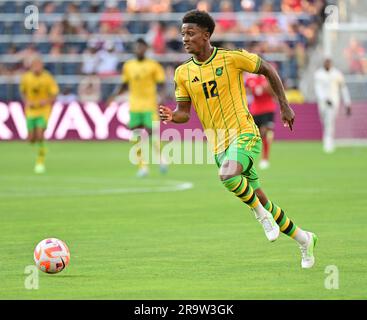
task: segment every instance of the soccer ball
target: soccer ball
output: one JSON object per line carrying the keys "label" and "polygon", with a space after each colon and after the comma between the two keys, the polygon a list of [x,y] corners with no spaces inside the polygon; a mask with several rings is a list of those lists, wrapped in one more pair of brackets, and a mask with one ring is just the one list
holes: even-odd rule
{"label": "soccer ball", "polygon": [[34,259],[37,266],[41,271],[51,274],[61,272],[69,264],[70,258],[70,253],[68,248],[66,244],[62,241],[58,239],[54,238],[49,238],[43,240],[39,242],[34,251]]}

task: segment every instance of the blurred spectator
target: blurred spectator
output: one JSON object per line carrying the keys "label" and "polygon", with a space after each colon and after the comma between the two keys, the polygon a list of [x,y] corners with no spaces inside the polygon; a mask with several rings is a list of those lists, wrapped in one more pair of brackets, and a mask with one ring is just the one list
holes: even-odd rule
{"label": "blurred spectator", "polygon": [[[19,73],[23,71],[24,70],[22,61],[17,61],[3,65],[5,64],[0,64],[0,74],[3,75],[10,75]],[[17,49],[15,45],[14,44],[10,44],[5,53],[8,55],[14,55],[17,53]]]}
{"label": "blurred spectator", "polygon": [[23,70],[28,70],[30,66],[31,61],[33,60],[34,56],[39,55],[39,53],[34,44],[29,44],[27,47],[15,53],[15,55],[19,60],[21,64]]}
{"label": "blurred spectator", "polygon": [[317,33],[319,28],[317,23],[315,22],[311,22],[305,25],[300,23],[298,27],[301,33],[307,40],[307,44],[311,46],[312,46],[316,43],[317,37]]}
{"label": "blurred spectator", "polygon": [[[99,14],[101,5],[102,3],[97,0],[91,0],[89,6],[90,4],[89,9],[88,11],[92,14]],[[95,20],[90,20],[86,22],[86,27],[90,33],[93,33],[98,32],[99,26],[99,21]]]}
{"label": "blurred spectator", "polygon": [[86,31],[83,26],[83,22],[80,14],[79,9],[75,3],[69,3],[67,7],[67,8],[64,21],[64,26],[67,34],[84,34],[87,32]]}
{"label": "blurred spectator", "polygon": [[182,42],[180,39],[180,32],[177,26],[175,25],[169,25],[171,26],[167,27],[166,34],[165,33],[166,42],[166,46],[168,50],[169,51],[178,52],[182,51],[183,47]]}
{"label": "blurred spectator", "polygon": [[364,48],[361,44],[357,39],[353,37],[350,40],[348,47],[344,49],[344,54],[347,60],[349,68],[349,72],[353,74],[361,74],[366,73],[367,69],[367,67],[366,52]]}
{"label": "blurred spectator", "polygon": [[263,33],[271,34],[272,33],[279,33],[280,29],[279,31],[278,21],[276,17],[273,13],[273,7],[272,2],[268,1],[267,1],[262,5],[261,10],[263,14],[261,15],[262,17],[260,20],[260,31]]}
{"label": "blurred spectator", "polygon": [[138,13],[149,12],[151,4],[151,0],[127,0],[127,11],[131,13]]}
{"label": "blurred spectator", "polygon": [[[251,32],[251,28],[256,24],[257,17],[253,15],[247,15],[245,19],[241,19],[239,22],[241,26],[241,28],[243,32],[247,32],[253,33],[253,31]],[[243,12],[248,13],[253,13],[255,9],[255,4],[254,0],[242,0],[241,2],[241,6],[243,10]]]}
{"label": "blurred spectator", "polygon": [[117,69],[119,62],[119,60],[117,54],[116,55],[115,50],[114,43],[111,41],[106,41],[102,49],[97,53],[98,61],[96,68],[96,71],[99,76],[107,76],[116,75],[118,70]]}
{"label": "blurred spectator", "polygon": [[161,21],[156,22],[152,23],[152,26],[146,37],[148,43],[149,43],[155,54],[161,54],[165,53],[166,49],[165,31],[166,27],[165,23]]}
{"label": "blurred spectator", "polygon": [[163,13],[170,12],[171,8],[171,1],[169,0],[151,0],[151,3],[150,12],[155,13]]}
{"label": "blurred spectator", "polygon": [[302,10],[302,0],[283,0],[281,6],[282,11],[285,13],[301,12]]}
{"label": "blurred spectator", "polygon": [[63,104],[67,105],[70,103],[78,100],[77,96],[74,92],[73,94],[73,90],[71,86],[65,86],[55,100]]}
{"label": "blurred spectator", "polygon": [[33,41],[35,42],[39,40],[41,40],[48,34],[48,30],[47,26],[45,22],[40,21],[38,24],[38,29],[35,29],[33,33]]}
{"label": "blurred spectator", "polygon": [[122,15],[118,7],[118,1],[114,0],[107,0],[105,3],[105,7],[106,7],[105,11],[101,14],[100,23],[100,31],[103,33],[117,34],[122,32],[126,30],[122,29],[123,25]]}
{"label": "blurred spectator", "polygon": [[49,39],[51,43],[55,44],[59,44],[64,43],[64,33],[66,33],[64,29],[64,25],[62,21],[57,21],[52,27],[49,34]]}
{"label": "blurred spectator", "polygon": [[99,77],[94,73],[90,73],[90,74],[85,75],[80,82],[78,88],[78,97],[80,102],[82,103],[91,102],[95,102],[97,103],[101,101],[102,92],[101,91],[101,81]]}
{"label": "blurred spectator", "polygon": [[302,12],[305,13],[313,15],[320,15],[320,14],[324,7],[326,3],[326,1],[324,0],[303,0],[302,3]]}
{"label": "blurred spectator", "polygon": [[[56,5],[55,2],[50,1],[45,3],[43,8],[43,12],[45,15],[54,14],[56,9]],[[49,20],[51,21],[45,21],[45,23],[47,27],[48,31],[51,28],[54,22],[55,21]]]}
{"label": "blurred spectator", "polygon": [[234,12],[233,5],[231,1],[227,0],[221,2],[220,7],[220,12],[218,20],[217,18],[216,32],[219,33],[228,33],[235,32],[239,31],[239,27],[237,23],[237,18]]}
{"label": "blurred spectator", "polygon": [[206,0],[202,0],[197,3],[196,9],[201,11],[210,12],[211,10],[211,2],[210,2]]}
{"label": "blurred spectator", "polygon": [[[290,104],[302,104],[305,102],[305,98],[300,90],[298,89],[296,84],[295,83],[289,83],[289,82],[291,81],[286,81],[284,82],[285,88],[285,94],[287,99]],[[288,83],[291,86],[289,87],[288,88]]]}
{"label": "blurred spectator", "polygon": [[97,65],[99,60],[97,53],[97,52],[99,48],[98,43],[95,41],[89,41],[88,46],[82,55],[82,61],[81,72],[84,74],[90,74],[96,72]]}
{"label": "blurred spectator", "polygon": [[53,56],[58,56],[64,53],[63,48],[63,44],[61,43],[54,43],[51,47],[49,54]]}

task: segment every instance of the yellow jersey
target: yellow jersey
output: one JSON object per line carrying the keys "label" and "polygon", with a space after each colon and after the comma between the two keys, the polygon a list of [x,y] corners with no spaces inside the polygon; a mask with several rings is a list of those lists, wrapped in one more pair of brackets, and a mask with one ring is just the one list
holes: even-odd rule
{"label": "yellow jersey", "polygon": [[43,116],[47,119],[51,111],[51,104],[43,106],[39,105],[40,101],[54,97],[59,93],[59,89],[58,85],[52,75],[48,71],[44,70],[39,76],[30,71],[24,73],[22,77],[20,82],[19,89],[22,94],[26,100],[30,102],[31,106],[26,108],[25,111],[27,117],[34,117]]}
{"label": "yellow jersey", "polygon": [[215,154],[225,151],[233,140],[239,135],[243,133],[251,133],[259,136],[259,131],[254,122],[252,115],[249,113],[243,77],[243,72],[257,73],[261,63],[261,59],[258,55],[250,53],[245,50],[229,50],[214,47],[212,55],[204,62],[199,62],[193,57],[177,68],[175,72],[175,94],[177,102],[184,101],[191,101],[202,124],[209,142],[213,147]]}
{"label": "yellow jersey", "polygon": [[151,59],[146,58],[140,61],[136,59],[129,60],[123,65],[122,72],[122,83],[127,83],[129,88],[129,101],[130,111],[135,112],[147,112],[149,111],[156,112],[157,108],[157,84],[164,83],[165,79],[165,75],[163,67],[157,62]]}

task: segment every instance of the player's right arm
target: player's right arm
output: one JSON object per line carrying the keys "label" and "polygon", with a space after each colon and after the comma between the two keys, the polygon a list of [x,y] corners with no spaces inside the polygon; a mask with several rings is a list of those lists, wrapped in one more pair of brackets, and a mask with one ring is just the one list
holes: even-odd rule
{"label": "player's right arm", "polygon": [[31,103],[28,100],[26,94],[26,89],[27,83],[25,74],[22,75],[19,86],[19,91],[21,99],[23,102],[25,107],[31,107]]}
{"label": "player's right arm", "polygon": [[108,105],[118,96],[122,94],[127,91],[128,87],[128,85],[127,83],[123,83],[118,86],[117,86],[111,95],[108,99],[107,101],[107,105]]}
{"label": "player's right arm", "polygon": [[122,94],[128,90],[129,75],[128,66],[128,62],[125,62],[122,68],[121,79],[122,83],[118,86],[115,89],[106,102],[107,106],[118,96]]}
{"label": "player's right arm", "polygon": [[26,85],[25,77],[26,76],[22,75],[19,85],[19,92],[22,100],[25,102],[25,93],[26,87],[25,89]]}
{"label": "player's right arm", "polygon": [[189,121],[190,117],[191,102],[185,101],[182,101],[178,102],[175,110],[172,110],[168,107],[160,105],[159,110],[159,115],[161,120],[165,123],[169,122],[180,123],[184,123]]}
{"label": "player's right arm", "polygon": [[180,72],[180,67],[178,67],[175,72],[174,80],[175,88],[175,95],[177,103],[176,109],[172,111],[171,109],[165,106],[160,106],[159,111],[160,119],[165,123],[169,122],[180,123],[184,123],[190,120],[190,116],[191,102],[191,98],[185,86],[182,78]]}

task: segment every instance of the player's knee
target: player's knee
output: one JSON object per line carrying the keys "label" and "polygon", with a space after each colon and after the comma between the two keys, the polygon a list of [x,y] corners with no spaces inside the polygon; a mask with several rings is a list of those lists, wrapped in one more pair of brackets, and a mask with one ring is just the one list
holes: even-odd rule
{"label": "player's knee", "polygon": [[220,168],[218,174],[221,181],[224,181],[239,175],[241,174],[243,169],[241,164],[235,161],[225,161]]}
{"label": "player's knee", "polygon": [[35,138],[37,142],[41,142],[44,138],[44,130],[42,129],[40,129],[36,131]]}
{"label": "player's knee", "polygon": [[259,130],[260,132],[260,136],[264,139],[266,137],[268,129],[266,126],[262,126],[262,128],[261,126]]}
{"label": "player's knee", "polygon": [[28,141],[32,144],[36,142],[36,138],[34,134],[29,134],[28,137]]}

